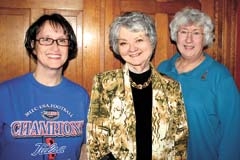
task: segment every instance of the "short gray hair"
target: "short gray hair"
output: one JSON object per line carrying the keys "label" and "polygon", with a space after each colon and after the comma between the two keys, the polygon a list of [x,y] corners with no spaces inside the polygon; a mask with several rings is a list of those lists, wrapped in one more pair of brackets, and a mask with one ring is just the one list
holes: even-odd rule
{"label": "short gray hair", "polygon": [[109,42],[111,50],[115,53],[113,54],[119,55],[118,40],[119,35],[119,31],[121,27],[125,27],[131,31],[135,32],[144,31],[146,34],[150,39],[153,49],[154,51],[157,43],[157,36],[155,26],[153,19],[149,16],[141,12],[133,11],[135,12],[126,12],[121,15],[114,20],[110,26],[109,38]]}
{"label": "short gray hair", "polygon": [[184,8],[184,9],[176,13],[173,20],[169,23],[170,33],[171,38],[175,43],[177,39],[177,33],[180,27],[184,25],[193,24],[200,27],[203,27],[204,37],[204,47],[210,46],[213,43],[214,39],[214,32],[213,34],[214,29],[214,25],[210,17],[206,14],[197,9],[189,8]]}

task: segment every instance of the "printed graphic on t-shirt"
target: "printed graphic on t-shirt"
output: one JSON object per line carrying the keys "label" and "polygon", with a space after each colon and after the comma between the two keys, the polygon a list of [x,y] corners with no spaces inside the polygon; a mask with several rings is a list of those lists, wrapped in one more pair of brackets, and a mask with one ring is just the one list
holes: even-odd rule
{"label": "printed graphic on t-shirt", "polygon": [[[60,154],[64,153],[67,147],[66,145],[60,146],[53,138],[60,137],[72,137],[81,136],[83,131],[84,120],[75,121],[71,121],[71,118],[75,115],[70,111],[66,107],[54,104],[44,104],[38,106],[32,107],[25,113],[25,117],[29,118],[33,115],[39,114],[39,117],[42,117],[42,120],[23,120],[13,121],[11,124],[11,135],[15,138],[27,138],[42,137],[43,140],[41,142],[37,143],[32,147],[36,149],[34,149],[31,154],[32,156],[43,155],[56,156],[56,154]],[[61,119],[62,114],[67,115],[67,121],[59,120],[57,119]]]}

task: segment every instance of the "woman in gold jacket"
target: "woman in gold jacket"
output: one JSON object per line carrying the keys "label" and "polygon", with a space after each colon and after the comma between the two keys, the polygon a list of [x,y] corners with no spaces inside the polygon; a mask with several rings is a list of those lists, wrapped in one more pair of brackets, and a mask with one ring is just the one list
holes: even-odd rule
{"label": "woman in gold jacket", "polygon": [[156,32],[154,22],[148,15],[138,12],[126,12],[115,19],[111,25],[109,34],[110,46],[114,54],[124,63],[122,68],[98,74],[94,77],[91,95],[90,108],[88,117],[87,132],[87,155],[90,160],[110,159],[127,160],[177,160],[186,159],[186,148],[188,132],[186,117],[185,108],[179,83],[165,76],[158,73],[150,62],[153,56],[156,45]]}

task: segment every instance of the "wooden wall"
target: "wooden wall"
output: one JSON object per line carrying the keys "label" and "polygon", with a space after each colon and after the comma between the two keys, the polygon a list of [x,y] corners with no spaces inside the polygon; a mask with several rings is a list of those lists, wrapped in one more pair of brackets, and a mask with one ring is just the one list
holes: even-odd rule
{"label": "wooden wall", "polygon": [[235,73],[235,79],[237,82],[238,87],[240,90],[240,3],[238,0],[237,9],[237,27],[236,31],[237,29],[236,48],[236,59],[235,64],[236,62]]}
{"label": "wooden wall", "polygon": [[207,52],[220,62],[227,66],[240,86],[240,74],[239,69],[240,48],[236,45],[240,43],[239,26],[240,13],[238,0],[147,0],[59,0],[0,0],[0,33],[1,37],[0,50],[0,82],[20,75],[33,70],[35,65],[27,56],[24,46],[24,38],[25,32],[31,23],[44,13],[50,13],[57,12],[63,14],[71,23],[78,38],[78,44],[79,50],[77,58],[71,61],[65,73],[66,76],[76,82],[83,85],[90,92],[93,77],[96,73],[120,67],[121,65],[119,61],[115,59],[109,48],[108,41],[108,28],[114,17],[125,11],[137,10],[145,12],[151,15],[155,20],[158,33],[158,43],[156,53],[152,63],[156,66],[163,60],[173,55],[176,50],[175,46],[170,42],[168,30],[168,24],[175,12],[186,6],[190,6],[201,9],[212,17],[216,26],[215,31],[216,39],[214,45],[209,48]]}

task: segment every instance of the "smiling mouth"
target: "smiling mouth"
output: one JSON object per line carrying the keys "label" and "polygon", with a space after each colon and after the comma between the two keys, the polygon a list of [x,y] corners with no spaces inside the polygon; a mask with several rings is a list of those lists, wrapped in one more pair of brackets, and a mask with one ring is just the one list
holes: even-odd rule
{"label": "smiling mouth", "polygon": [[187,49],[194,49],[195,47],[194,46],[190,46],[184,45],[184,48]]}
{"label": "smiling mouth", "polygon": [[48,56],[48,58],[51,58],[58,59],[62,56],[58,55],[54,54],[56,55],[53,54],[50,54],[46,56]]}
{"label": "smiling mouth", "polygon": [[129,56],[133,58],[135,57],[139,57],[137,56],[141,55],[141,53],[137,53],[129,55]]}

